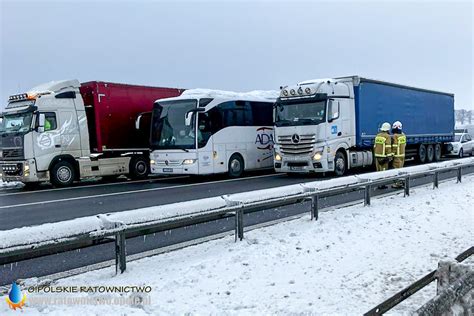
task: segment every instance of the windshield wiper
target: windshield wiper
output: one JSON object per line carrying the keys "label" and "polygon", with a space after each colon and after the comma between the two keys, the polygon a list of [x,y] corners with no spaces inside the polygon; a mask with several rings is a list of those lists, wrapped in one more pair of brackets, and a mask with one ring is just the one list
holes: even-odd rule
{"label": "windshield wiper", "polygon": [[277,126],[289,126],[291,125],[291,121],[289,120],[279,120],[275,122]]}

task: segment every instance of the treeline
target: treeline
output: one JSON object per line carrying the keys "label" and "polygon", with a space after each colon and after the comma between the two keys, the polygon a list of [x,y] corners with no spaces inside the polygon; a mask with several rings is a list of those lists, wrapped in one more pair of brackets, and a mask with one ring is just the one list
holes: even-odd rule
{"label": "treeline", "polygon": [[461,109],[459,110],[455,110],[455,119],[456,123],[465,124],[465,123],[470,124],[472,124],[472,121],[474,121],[474,114],[472,110],[469,110]]}

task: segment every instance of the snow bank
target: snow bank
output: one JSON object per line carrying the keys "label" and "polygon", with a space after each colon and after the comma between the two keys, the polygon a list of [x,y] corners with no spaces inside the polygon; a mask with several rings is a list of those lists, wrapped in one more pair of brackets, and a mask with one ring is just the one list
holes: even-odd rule
{"label": "snow bank", "polygon": [[225,208],[227,205],[226,201],[220,197],[215,197],[203,199],[177,203],[132,210],[108,214],[107,217],[110,221],[115,221],[120,222],[126,225],[131,225],[150,222],[170,220],[188,216],[192,214],[195,215],[200,215],[207,212],[217,211]]}
{"label": "snow bank", "polygon": [[[474,243],[473,209],[474,197],[474,176],[466,176],[466,181],[456,185],[453,181],[445,183],[436,191],[429,188],[414,188],[410,197],[393,196],[373,200],[370,207],[354,206],[320,214],[319,221],[311,222],[307,217],[248,232],[243,242],[235,243],[233,236],[128,263],[126,273],[115,276],[115,267],[94,271],[58,281],[56,286],[99,286],[147,285],[152,287],[151,304],[141,307],[119,306],[69,306],[51,305],[44,307],[28,305],[22,309],[29,315],[56,315],[87,314],[106,315],[131,314],[135,315],[186,314],[208,315],[213,314],[249,315],[270,314],[331,314],[360,315],[436,268],[439,260],[453,258]],[[434,287],[429,287],[392,310],[392,314],[411,313],[436,294]],[[61,294],[28,294],[28,298],[39,297],[86,297],[94,294]],[[6,304],[0,304],[0,315],[9,309]]]}
{"label": "snow bank", "polygon": [[0,181],[0,188],[9,188],[20,187],[23,185],[19,182],[3,182],[1,179]]}
{"label": "snow bank", "polygon": [[275,101],[279,95],[279,91],[273,90],[258,90],[247,92],[237,92],[220,90],[204,89],[190,89],[183,92],[182,96],[194,97],[205,98],[228,98],[245,100],[248,99],[258,99],[268,101]]}
{"label": "snow bank", "polygon": [[0,231],[0,254],[3,248],[21,246],[33,244],[48,243],[53,243],[62,238],[68,238],[83,234],[94,234],[99,235],[110,230],[120,229],[122,227],[159,221],[164,221],[172,219],[176,219],[193,214],[198,215],[207,212],[222,209],[228,205],[223,198],[219,197],[211,198],[152,207],[120,212],[79,218],[71,220],[54,223],[49,223],[36,226],[19,228],[4,231]]}
{"label": "snow bank", "polygon": [[103,229],[102,222],[96,217],[85,217],[72,220],[55,223],[50,223],[29,227],[17,228],[10,230],[0,231],[0,254],[3,248],[34,244],[45,242],[53,242],[61,239],[89,233]]}

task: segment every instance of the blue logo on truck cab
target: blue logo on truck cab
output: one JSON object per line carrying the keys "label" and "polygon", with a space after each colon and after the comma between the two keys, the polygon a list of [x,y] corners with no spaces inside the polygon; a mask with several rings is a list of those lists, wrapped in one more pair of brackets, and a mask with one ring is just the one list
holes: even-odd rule
{"label": "blue logo on truck cab", "polygon": [[331,134],[337,134],[337,126],[331,126]]}

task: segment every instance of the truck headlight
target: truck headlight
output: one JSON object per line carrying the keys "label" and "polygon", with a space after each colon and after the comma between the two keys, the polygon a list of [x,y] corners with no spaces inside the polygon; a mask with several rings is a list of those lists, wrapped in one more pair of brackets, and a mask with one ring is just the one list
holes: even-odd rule
{"label": "truck headlight", "polygon": [[195,161],[195,159],[185,159],[183,162],[184,166],[185,165],[193,164]]}
{"label": "truck headlight", "polygon": [[324,147],[319,147],[314,151],[316,151],[314,155],[313,156],[313,160],[320,160],[322,157],[324,151]]}
{"label": "truck headlight", "polygon": [[278,154],[275,155],[275,160],[277,161],[281,161],[282,159],[282,157]]}
{"label": "truck headlight", "polygon": [[150,165],[154,165],[155,164],[155,160],[151,159],[150,161]]}
{"label": "truck headlight", "polygon": [[30,174],[30,169],[29,165],[27,165],[25,164],[23,168],[23,175],[25,176],[29,176]]}

